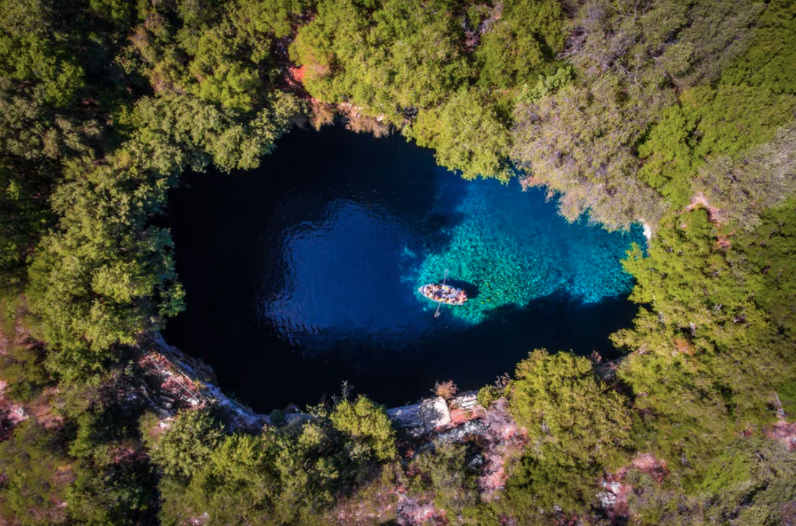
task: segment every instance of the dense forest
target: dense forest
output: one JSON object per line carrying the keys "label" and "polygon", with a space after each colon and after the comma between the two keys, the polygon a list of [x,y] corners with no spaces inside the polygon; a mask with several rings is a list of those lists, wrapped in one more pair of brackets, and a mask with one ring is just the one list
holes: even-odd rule
{"label": "dense forest", "polygon": [[[46,0],[0,0],[0,380],[0,518],[11,525],[260,524],[407,524],[398,511],[409,501],[432,510],[417,523],[499,525],[718,524],[756,526],[796,523],[796,398],[796,3],[792,0]],[[631,250],[624,265],[637,281],[631,299],[641,306],[634,324],[611,337],[624,356],[604,375],[591,360],[560,349],[533,350],[512,376],[480,390],[478,398],[492,420],[502,419],[521,429],[517,445],[468,440],[408,446],[375,401],[345,393],[293,419],[276,410],[263,430],[235,429],[221,408],[208,404],[163,418],[132,388],[141,374],[136,352],[185,307],[170,234],[155,221],[186,171],[252,169],[294,125],[319,127],[336,122],[358,133],[399,134],[435,151],[437,162],[467,178],[491,177],[544,187],[570,221],[583,215],[611,230],[642,222],[653,233],[649,245]],[[494,491],[484,492],[476,460],[502,447],[507,481]],[[628,490],[606,494],[612,483]]]}

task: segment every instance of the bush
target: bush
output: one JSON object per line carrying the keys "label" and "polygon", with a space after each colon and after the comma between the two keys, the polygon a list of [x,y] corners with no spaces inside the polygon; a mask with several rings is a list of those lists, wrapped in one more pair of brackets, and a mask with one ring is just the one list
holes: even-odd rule
{"label": "bush", "polygon": [[397,450],[395,444],[395,433],[383,407],[360,395],[354,403],[344,400],[336,406],[330,418],[335,428],[351,436],[354,441],[365,449],[364,454],[380,461],[390,460],[397,457]]}
{"label": "bush", "polygon": [[413,459],[410,470],[417,473],[413,482],[417,491],[429,490],[433,493],[435,504],[450,514],[460,514],[467,508],[471,508],[477,505],[479,499],[475,477],[466,467],[466,447],[459,444],[442,443],[436,445],[434,450],[421,453]]}
{"label": "bush", "polygon": [[161,467],[166,475],[187,481],[197,472],[205,467],[212,453],[221,445],[224,435],[222,426],[207,410],[181,411],[170,426],[157,440],[149,444],[150,448],[149,454],[153,461]]}
{"label": "bush", "polygon": [[65,501],[66,479],[58,476],[62,471],[69,472],[69,463],[65,453],[63,434],[45,428],[34,420],[30,419],[18,425],[10,439],[0,444],[0,471],[4,479],[0,488],[0,512],[6,517],[10,516],[24,526],[50,526],[66,523],[66,512],[58,503]]}
{"label": "bush", "polygon": [[439,383],[438,380],[435,384],[435,388],[431,391],[437,396],[441,397],[446,400],[453,398],[458,392],[458,388],[455,383],[451,380]]}
{"label": "bush", "polygon": [[631,421],[626,400],[618,393],[602,383],[594,373],[590,359],[563,352],[551,355],[545,350],[536,350],[517,365],[516,378],[509,385],[509,409],[519,425],[525,427],[532,445],[531,451],[538,456],[545,456],[564,465],[587,464],[593,463],[611,465],[622,459],[624,450],[630,446]]}

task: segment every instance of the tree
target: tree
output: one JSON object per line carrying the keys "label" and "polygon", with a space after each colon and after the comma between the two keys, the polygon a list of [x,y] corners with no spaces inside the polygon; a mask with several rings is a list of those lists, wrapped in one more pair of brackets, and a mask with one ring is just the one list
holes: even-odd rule
{"label": "tree", "polygon": [[786,127],[779,130],[774,140],[763,145],[750,148],[734,158],[726,155],[717,156],[711,159],[700,169],[699,174],[693,184],[695,190],[704,194],[709,204],[717,209],[717,220],[725,224],[739,227],[747,231],[752,231],[762,223],[762,214],[767,210],[781,205],[791,196],[796,194],[796,128]]}
{"label": "tree", "polygon": [[436,152],[435,157],[439,164],[453,170],[460,171],[465,180],[480,177],[495,177],[505,182],[513,175],[508,164],[507,156],[511,141],[511,137],[496,111],[483,94],[476,90],[460,90],[441,108],[420,112],[416,122],[408,133],[417,140],[418,145],[434,148]]}
{"label": "tree", "polygon": [[206,410],[181,411],[171,425],[157,440],[149,444],[150,449],[149,454],[153,461],[158,464],[166,475],[181,480],[187,481],[196,473],[205,467],[211,455],[221,444],[224,437],[223,428],[217,420]]}
{"label": "tree", "polygon": [[485,32],[475,53],[479,68],[479,83],[485,86],[496,86],[500,88],[512,88],[530,80],[533,75],[553,61],[554,57],[563,48],[564,32],[564,13],[561,3],[557,0],[530,2],[512,0],[501,3],[493,9],[497,10],[485,25]]}
{"label": "tree", "polygon": [[364,396],[359,396],[353,403],[348,400],[344,400],[335,406],[334,410],[330,416],[332,423],[336,429],[351,436],[358,445],[362,451],[355,454],[362,454],[367,457],[371,456],[379,461],[393,460],[398,456],[395,444],[395,433],[383,407],[376,404]]}
{"label": "tree", "polygon": [[527,429],[532,455],[539,457],[549,456],[561,465],[587,464],[596,463],[609,466],[622,458],[622,450],[629,445],[631,421],[626,406],[627,402],[616,392],[603,385],[594,373],[592,363],[588,359],[563,352],[550,355],[544,350],[536,350],[518,364],[514,379],[509,386],[509,408],[517,423]]}
{"label": "tree", "polygon": [[28,526],[67,524],[67,517],[65,511],[59,504],[65,497],[65,485],[59,481],[58,474],[62,469],[68,469],[68,460],[65,455],[63,436],[59,433],[48,430],[33,420],[28,420],[18,425],[10,439],[0,444],[0,471],[5,477],[0,495],[0,508],[4,515],[8,513],[21,524]]}
{"label": "tree", "polygon": [[626,457],[631,445],[631,417],[628,410],[628,401],[597,378],[588,359],[561,352],[551,355],[544,350],[536,350],[518,364],[515,376],[508,387],[510,413],[527,432],[528,448],[507,485],[507,501],[500,508],[525,521],[539,521],[539,510],[548,513],[557,507],[567,512],[580,512],[589,505],[596,494],[598,477],[603,470],[617,467]]}
{"label": "tree", "polygon": [[67,490],[66,501],[70,516],[85,524],[108,526],[136,525],[154,520],[157,509],[157,478],[155,469],[141,450],[132,450],[122,444],[117,444],[88,459],[83,459],[75,464],[75,479]]}
{"label": "tree", "polygon": [[536,102],[519,104],[515,111],[511,153],[512,160],[527,173],[522,182],[527,186],[545,185],[553,192],[560,193],[559,211],[572,222],[588,211],[589,217],[610,229],[625,228],[631,223],[640,220],[654,224],[660,219],[666,207],[659,194],[636,178],[637,160],[634,154],[634,146],[646,128],[650,102],[627,97],[618,79],[607,76],[587,86],[569,86]]}
{"label": "tree", "polygon": [[776,93],[796,94],[796,75],[790,66],[796,58],[796,16],[794,16],[794,4],[789,0],[775,0],[770,2],[758,21],[754,40],[750,45],[746,53],[722,73],[722,81],[729,84],[747,84],[751,86],[765,87]]}
{"label": "tree", "polygon": [[304,68],[306,89],[318,100],[329,103],[349,102],[369,116],[383,118],[396,125],[402,125],[407,116],[422,108],[431,108],[440,104],[472,75],[472,70],[459,45],[464,30],[451,13],[455,3],[448,0],[421,1],[417,0],[388,0],[368,6],[349,0],[325,0],[318,3],[316,16],[312,22],[300,28],[290,52],[292,59]]}
{"label": "tree", "polygon": [[[751,429],[768,421],[772,416],[767,409],[772,392],[780,385],[793,381],[792,342],[770,320],[757,297],[765,298],[760,264],[762,260],[780,260],[760,242],[770,234],[773,223],[747,241],[743,235],[733,242],[720,238],[703,208],[668,219],[649,249],[648,258],[638,248],[631,253],[625,267],[638,280],[630,299],[644,305],[634,323],[634,329],[623,330],[612,337],[617,345],[631,352],[617,373],[635,392],[635,406],[644,424],[636,429],[636,441],[653,450],[694,480],[700,481],[707,462],[739,431]],[[792,272],[780,266],[783,272],[776,279],[782,283],[784,295],[792,290]]]}
{"label": "tree", "polygon": [[460,516],[465,510],[474,508],[478,503],[479,499],[475,477],[468,469],[466,465],[466,449],[465,445],[441,442],[432,449],[421,453],[412,458],[411,471],[415,473],[413,484],[417,486],[417,490],[429,490],[433,493],[435,504],[451,516]]}

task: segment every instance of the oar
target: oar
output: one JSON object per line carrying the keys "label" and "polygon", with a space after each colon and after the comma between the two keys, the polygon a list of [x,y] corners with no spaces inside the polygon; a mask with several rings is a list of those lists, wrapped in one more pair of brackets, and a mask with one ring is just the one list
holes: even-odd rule
{"label": "oar", "polygon": [[[442,303],[440,302],[438,305],[437,309],[436,309],[434,317],[436,318],[439,317],[440,312],[440,308]],[[444,287],[448,272],[448,268],[447,270],[446,268],[442,286]]]}

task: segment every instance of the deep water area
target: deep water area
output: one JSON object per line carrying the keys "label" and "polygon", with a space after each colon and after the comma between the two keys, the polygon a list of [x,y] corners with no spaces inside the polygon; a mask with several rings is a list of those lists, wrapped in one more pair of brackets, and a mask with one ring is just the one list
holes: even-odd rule
{"label": "deep water area", "polygon": [[[522,191],[517,180],[506,185],[494,180],[465,181],[435,164],[431,151],[417,147],[399,136],[381,139],[349,132],[338,126],[315,131],[294,131],[278,141],[276,152],[263,158],[261,167],[250,171],[193,173],[184,176],[182,187],[172,192],[165,222],[174,235],[179,275],[187,290],[187,310],[168,322],[166,341],[213,366],[223,388],[264,413],[292,402],[304,406],[338,393],[343,380],[384,405],[399,405],[428,395],[436,380],[453,380],[463,389],[477,389],[509,371],[532,349],[571,350],[584,355],[596,350],[612,358],[609,334],[630,324],[637,308],[626,299],[633,281],[622,269],[621,260],[633,242],[644,244],[641,228],[612,233],[583,221],[571,225],[557,214],[555,200],[547,201],[541,190]],[[464,288],[471,299],[462,307],[443,306],[434,318],[435,306],[416,292],[422,283],[442,281],[446,273],[451,284]]]}

